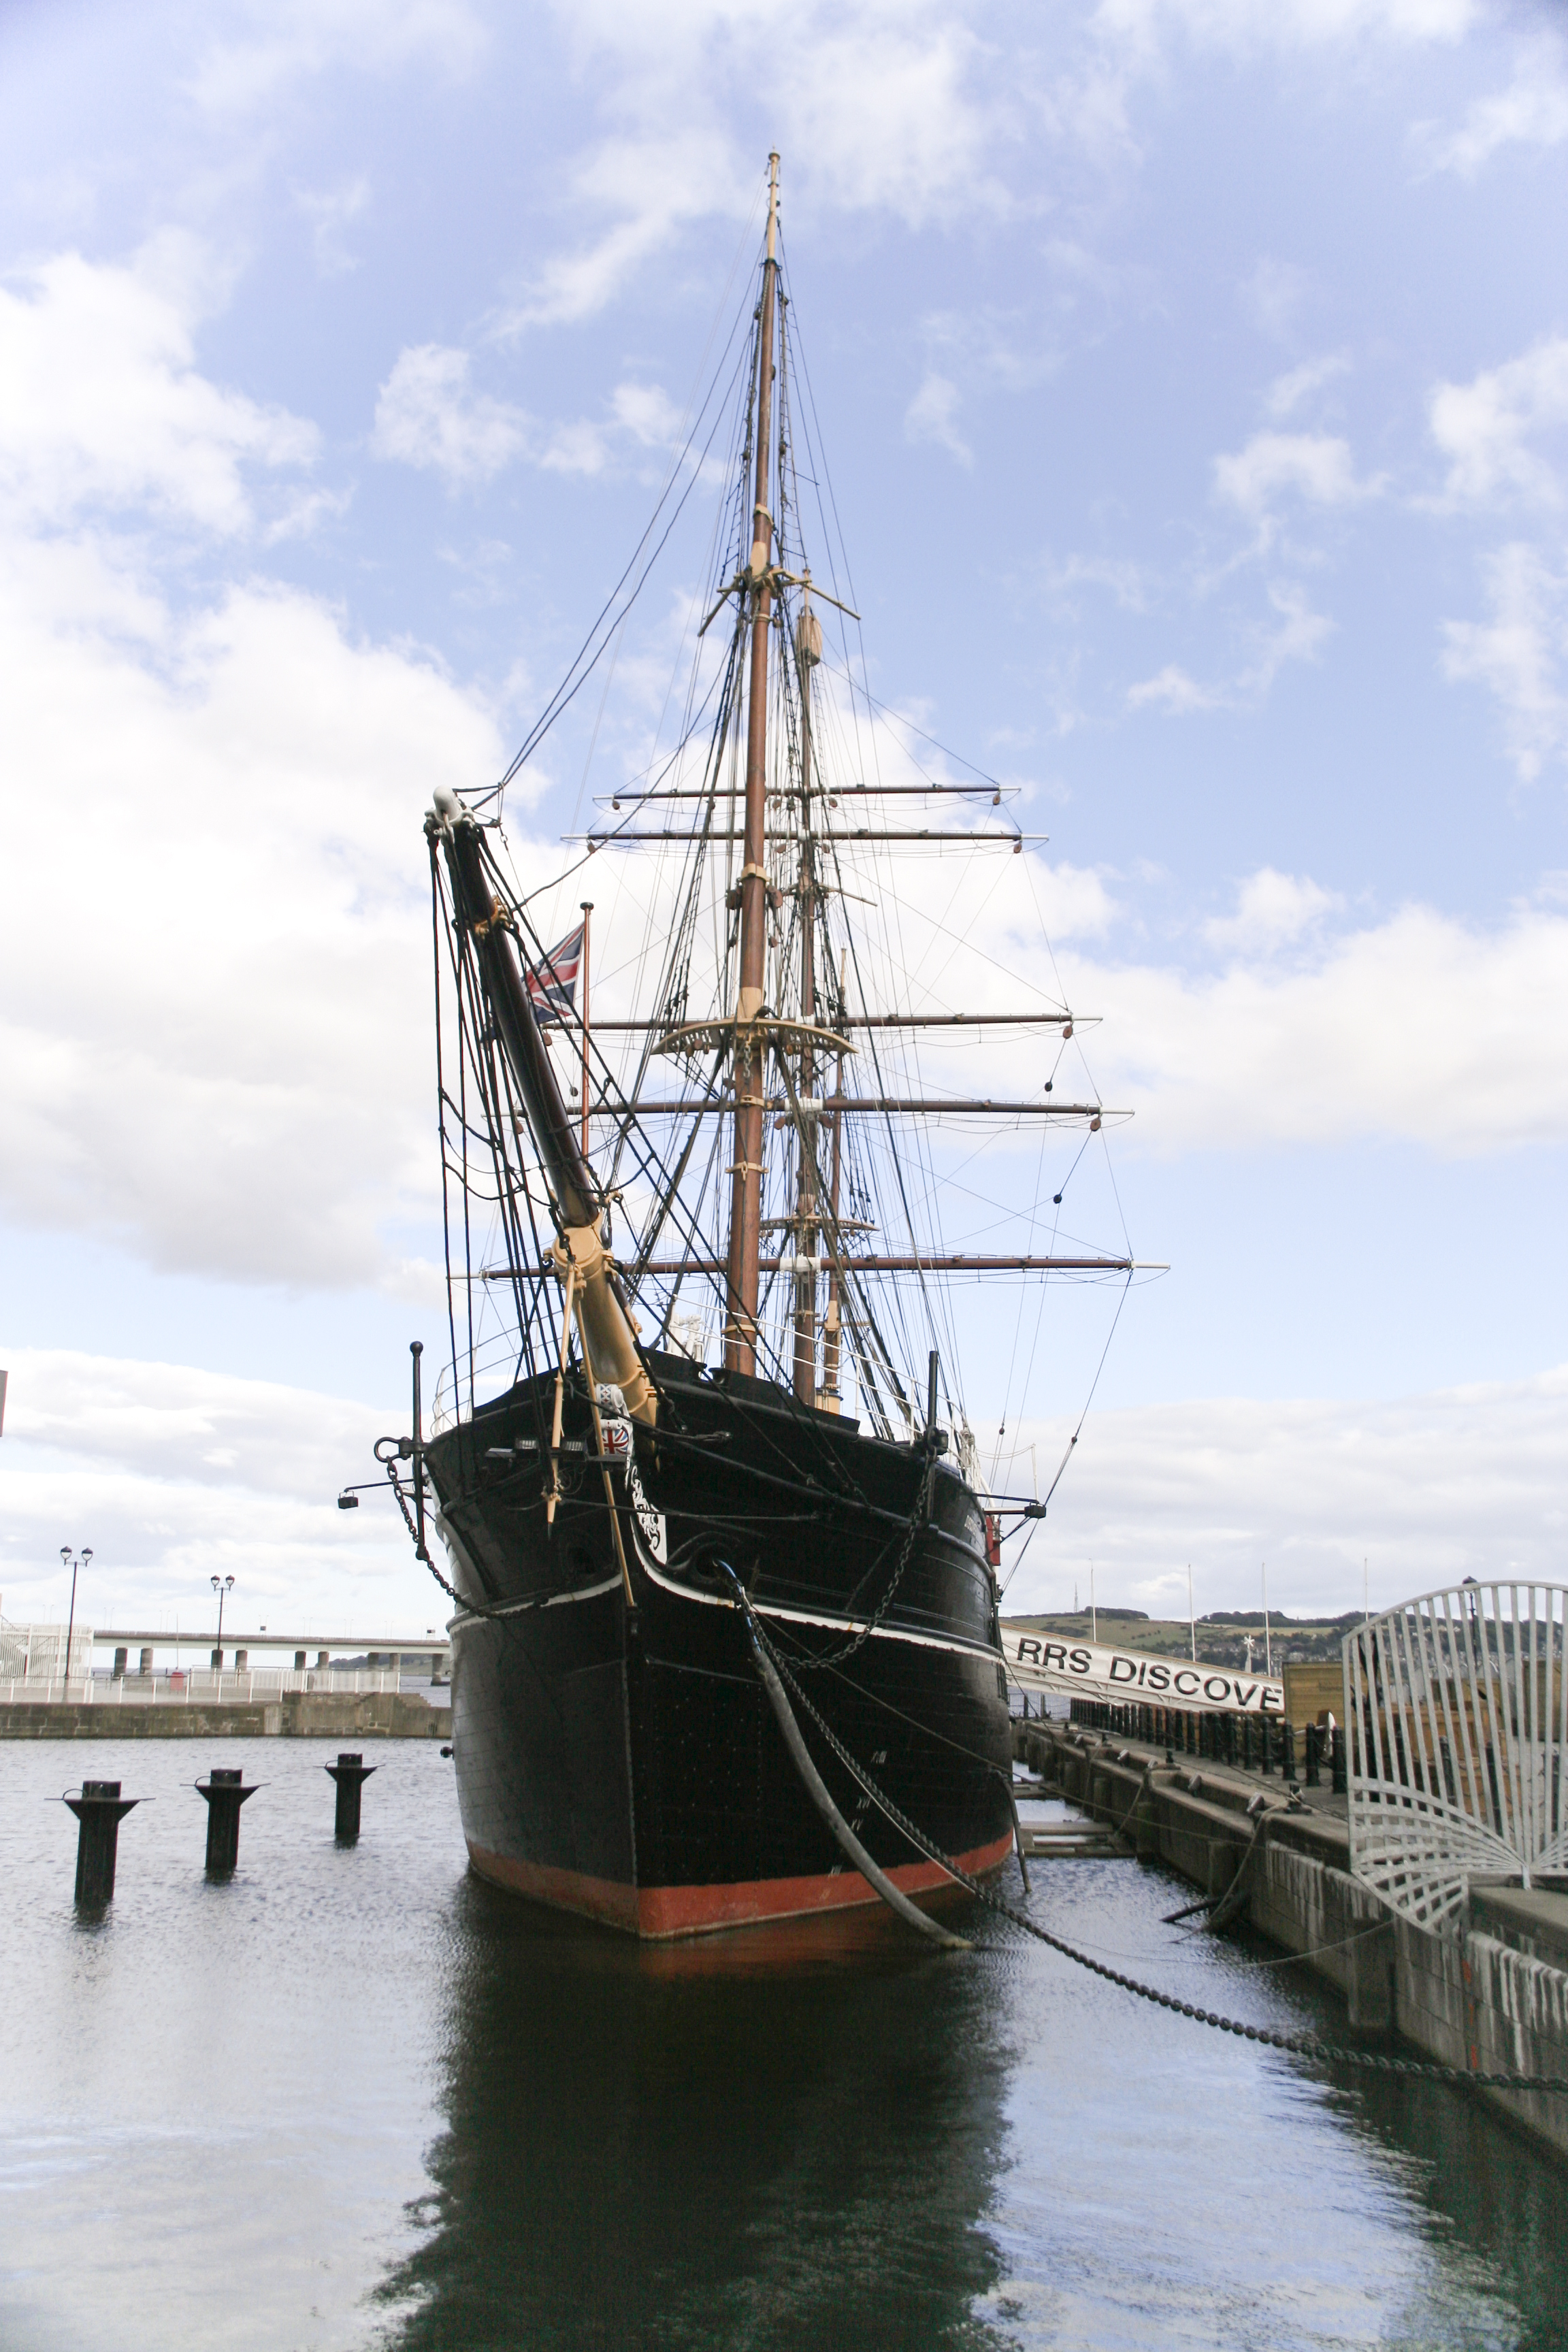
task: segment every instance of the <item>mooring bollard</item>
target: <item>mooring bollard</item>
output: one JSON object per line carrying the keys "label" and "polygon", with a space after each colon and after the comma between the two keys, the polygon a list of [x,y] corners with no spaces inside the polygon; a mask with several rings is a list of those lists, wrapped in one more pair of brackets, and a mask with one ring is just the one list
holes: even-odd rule
{"label": "mooring bollard", "polygon": [[1310,1788],[1319,1787],[1321,1783],[1320,1761],[1321,1747],[1321,1735],[1317,1724],[1309,1724],[1305,1730],[1305,1785]]}
{"label": "mooring bollard", "polygon": [[121,1819],[141,1801],[121,1799],[120,1780],[83,1780],[79,1797],[65,1796],[64,1801],[79,1822],[74,1902],[82,1908],[100,1907],[112,1899],[116,1871],[118,1830]]}
{"label": "mooring bollard", "polygon": [[1297,1766],[1294,1727],[1288,1721],[1281,1723],[1281,1774],[1289,1782],[1296,1780]]}
{"label": "mooring bollard", "polygon": [[362,1753],[340,1752],[336,1764],[323,1768],[336,1783],[335,1835],[340,1841],[353,1842],[360,1833],[363,1782],[378,1768],[363,1766]]}
{"label": "mooring bollard", "polygon": [[208,1874],[230,1874],[237,1866],[240,1809],[260,1784],[244,1787],[242,1769],[213,1768],[205,1785],[198,1780],[195,1785],[208,1807],[205,1866]]}

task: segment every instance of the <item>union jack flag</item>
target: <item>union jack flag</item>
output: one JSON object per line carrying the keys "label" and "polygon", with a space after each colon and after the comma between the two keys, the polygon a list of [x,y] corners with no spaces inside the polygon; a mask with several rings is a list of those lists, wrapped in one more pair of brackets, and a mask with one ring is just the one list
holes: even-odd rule
{"label": "union jack flag", "polygon": [[552,950],[549,950],[540,965],[525,970],[524,980],[540,1025],[559,1025],[575,1012],[575,990],[582,959],[584,926],[580,925]]}

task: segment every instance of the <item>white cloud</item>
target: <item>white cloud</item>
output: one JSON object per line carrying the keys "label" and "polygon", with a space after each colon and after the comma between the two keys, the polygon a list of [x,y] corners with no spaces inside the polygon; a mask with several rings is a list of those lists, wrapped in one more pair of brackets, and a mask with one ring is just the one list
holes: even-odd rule
{"label": "white cloud", "polygon": [[625,383],[616,388],[610,404],[614,421],[643,446],[674,448],[679,436],[682,420],[672,401],[659,385]]}
{"label": "white cloud", "polygon": [[831,6],[819,8],[810,34],[783,47],[783,108],[792,148],[812,158],[812,198],[830,207],[889,211],[912,230],[977,213],[994,215],[1012,209],[996,173],[998,161],[1025,128],[1015,92],[993,72],[994,56],[981,37],[942,6],[870,5],[850,14]]}
{"label": "white cloud", "polygon": [[[1192,1561],[1197,1611],[1258,1607],[1259,1562],[1268,1559],[1271,1603],[1294,1616],[1360,1608],[1365,1557],[1373,1610],[1475,1573],[1562,1580],[1568,1513],[1568,1366],[1520,1382],[1479,1385],[1377,1402],[1216,1398],[1091,1414],[1062,1486],[1006,1596],[1007,1612],[1069,1607],[1075,1578],[1087,1593],[1089,1560],[1096,1562],[1098,1600],[1161,1615],[1185,1615],[1187,1561]],[[1065,1449],[1070,1423],[1021,1423],[1016,1438],[1054,1467]]]}
{"label": "white cloud", "polygon": [[1177,716],[1218,708],[1226,698],[1220,691],[1199,685],[1177,664],[1168,664],[1154,676],[1132,686],[1128,691],[1127,701],[1131,709],[1157,708]]}
{"label": "white cloud", "polygon": [[1490,554],[1482,565],[1491,617],[1485,622],[1447,622],[1443,667],[1449,679],[1478,681],[1491,691],[1502,707],[1507,743],[1521,776],[1532,780],[1551,758],[1568,758],[1568,578],[1553,571],[1533,548],[1515,541]]}
{"label": "white cloud", "polygon": [[1430,395],[1429,413],[1432,436],[1450,463],[1444,495],[1447,502],[1478,504],[1514,498],[1558,503],[1562,488],[1555,469],[1528,444],[1531,436],[1568,422],[1568,335],[1545,338],[1518,358],[1479,373],[1468,384],[1440,383]]}
{"label": "white cloud", "polygon": [[1308,396],[1350,369],[1351,362],[1343,353],[1335,353],[1303,362],[1276,378],[1269,387],[1265,404],[1269,415],[1278,420],[1289,416]]}
{"label": "white cloud", "polygon": [[1143,49],[1152,47],[1163,29],[1178,30],[1195,42],[1233,50],[1288,45],[1303,47],[1379,38],[1399,43],[1454,42],[1477,20],[1476,0],[1100,0],[1095,20],[1104,30]]}
{"label": "white cloud", "polygon": [[1258,330],[1278,342],[1292,339],[1298,318],[1311,290],[1310,278],[1299,266],[1267,255],[1257,263],[1241,291]]}
{"label": "white cloud", "polygon": [[384,73],[421,59],[458,77],[471,68],[486,44],[481,20],[468,0],[252,0],[228,11],[226,27],[215,35],[191,80],[192,94],[199,105],[217,115],[246,114],[275,103],[289,83],[341,67]]}
{"label": "white cloud", "polygon": [[931,442],[944,448],[965,467],[973,466],[973,452],[959,433],[956,421],[961,399],[956,387],[948,378],[929,371],[905,413],[905,436],[912,442]]}
{"label": "white cloud", "polygon": [[1273,626],[1251,631],[1256,644],[1252,659],[1229,680],[1206,686],[1194,679],[1179,664],[1167,664],[1159,673],[1129,688],[1126,700],[1130,709],[1154,708],[1177,717],[1211,709],[1253,706],[1266,698],[1282,667],[1293,661],[1315,659],[1336,625],[1327,616],[1312,612],[1300,584],[1287,581],[1269,583],[1266,594],[1277,619]]}
{"label": "white cloud", "polygon": [[[517,332],[530,327],[573,322],[593,315],[609,301],[636,269],[673,239],[692,220],[735,210],[738,191],[753,187],[755,172],[741,164],[725,136],[694,123],[679,138],[647,129],[640,136],[609,141],[584,157],[572,175],[570,210],[596,218],[610,215],[610,226],[595,237],[552,257],[534,277],[523,296],[502,311],[497,331]],[[619,86],[620,101],[636,110],[647,93],[635,84]],[[689,114],[691,92],[688,87],[680,111]]]}
{"label": "white cloud", "polygon": [[1558,40],[1542,40],[1526,48],[1509,88],[1473,101],[1458,129],[1446,132],[1431,122],[1418,126],[1414,136],[1434,168],[1450,170],[1466,178],[1474,178],[1502,147],[1517,144],[1550,148],[1568,138],[1568,80],[1564,77],[1563,47]]}
{"label": "white cloud", "polygon": [[529,446],[530,424],[523,411],[487,395],[469,392],[469,355],[461,350],[427,344],[404,349],[379,392],[371,446],[374,456],[438,471],[451,489],[483,481],[512,462]]}
{"label": "white cloud", "polygon": [[1200,1147],[1222,1134],[1231,1148],[1402,1138],[1451,1157],[1568,1139],[1568,1037],[1559,1010],[1568,992],[1568,919],[1542,908],[1522,908],[1497,929],[1484,929],[1418,904],[1359,930],[1318,926],[1293,959],[1276,962],[1262,940],[1250,958],[1243,946],[1218,976],[1198,977],[1173,966],[1114,964],[1066,956],[1058,959],[1071,1003],[1106,1020],[1093,1051],[1107,1098],[1137,1106],[1139,1142],[1163,1153]]}
{"label": "white cloud", "polygon": [[[1054,1001],[1103,1024],[1083,1032],[1095,1083],[1104,1101],[1134,1108],[1136,1147],[1163,1156],[1211,1149],[1218,1137],[1231,1151],[1396,1139],[1453,1159],[1568,1140],[1568,913],[1548,892],[1490,926],[1415,903],[1373,920],[1348,921],[1334,894],[1313,877],[1263,869],[1239,881],[1235,914],[1206,936],[1202,964],[1133,946],[1136,906],[1117,905],[1103,877],[1054,869],[1039,856],[974,864],[973,875],[935,860],[901,879],[887,966],[868,966],[882,997],[917,1009],[996,1008],[1010,987],[1014,1002]],[[1006,1097],[1018,1091],[1017,1054],[993,1043],[965,1049],[960,1085],[969,1093]]]}
{"label": "white cloud", "polygon": [[307,466],[316,456],[320,438],[313,425],[209,382],[195,366],[194,323],[216,297],[210,261],[191,239],[171,233],[149,242],[129,267],[89,262],[76,253],[62,254],[32,268],[14,293],[0,287],[0,488],[16,512],[55,525],[91,507],[149,509],[164,519],[232,536],[255,519],[245,468]]}
{"label": "white cloud", "polygon": [[359,266],[358,257],[349,250],[343,231],[366,210],[370,200],[370,182],[362,174],[331,190],[299,193],[295,199],[298,208],[312,224],[313,255],[318,276],[329,278],[348,273]]}
{"label": "white cloud", "polygon": [[1336,625],[1330,618],[1310,610],[1304,590],[1293,583],[1275,583],[1268,590],[1269,602],[1279,617],[1278,625],[1265,640],[1256,661],[1240,680],[1244,698],[1258,698],[1266,694],[1287,662],[1314,660]]}
{"label": "white cloud", "polygon": [[[1220,50],[1274,51],[1453,41],[1474,21],[1474,0],[1104,0],[1091,10],[1047,13],[1037,37],[1020,45],[979,18],[973,28],[941,0],[860,0],[849,8],[823,0],[678,0],[654,13],[629,11],[614,0],[556,7],[581,86],[591,89],[606,127],[563,174],[560,215],[575,226],[562,251],[530,271],[501,320],[510,331],[590,317],[699,219],[759,219],[759,153],[739,148],[732,125],[752,114],[759,79],[766,79],[766,131],[785,156],[785,221],[805,211],[890,215],[912,231],[1053,210],[1075,168],[1113,173],[1137,162],[1129,100],[1138,79],[1163,70],[1165,49],[1183,39]],[[1041,130],[1061,174],[1039,172]],[[1053,255],[1083,250],[1070,234],[1057,235]]]}
{"label": "white cloud", "polygon": [[1294,492],[1314,503],[1331,506],[1349,504],[1373,493],[1378,484],[1358,482],[1348,446],[1342,439],[1324,435],[1258,433],[1238,454],[1219,456],[1214,462],[1216,493],[1251,517],[1261,517],[1270,509],[1281,492]]}
{"label": "white cloud", "polygon": [[438,471],[452,489],[482,482],[519,458],[567,475],[597,476],[614,463],[618,448],[670,446],[680,421],[662,386],[625,382],[610,395],[606,418],[572,420],[545,430],[518,406],[470,391],[471,357],[460,349],[425,344],[404,350],[379,394],[371,446],[374,456]]}
{"label": "white cloud", "polygon": [[407,1404],[382,1406],[178,1365],[11,1348],[5,1456],[0,1467],[0,1573],[7,1618],[23,1621],[63,1617],[66,1599],[57,1559],[61,1526],[95,1550],[90,1573],[78,1587],[79,1622],[183,1624],[186,1639],[209,1636],[207,1576],[234,1573],[241,1626],[268,1622],[274,1603],[322,1630],[360,1627],[422,1633],[449,1605],[413,1559],[395,1503],[371,1493],[353,1515],[338,1513],[334,1497],[343,1484],[377,1478],[370,1448],[378,1433],[403,1432]]}
{"label": "white cloud", "polygon": [[1088,557],[1075,554],[1059,562],[1048,562],[1042,575],[1045,590],[1053,599],[1070,600],[1073,590],[1080,585],[1098,587],[1110,592],[1121,610],[1141,614],[1148,611],[1152,595],[1149,568],[1131,559]]}
{"label": "white cloud", "polygon": [[1266,955],[1294,943],[1343,905],[1342,899],[1308,878],[1292,877],[1266,866],[1248,877],[1238,888],[1237,910],[1233,917],[1210,919],[1204,927],[1205,937],[1216,948],[1242,957]]}
{"label": "white cloud", "polygon": [[8,650],[3,718],[9,751],[0,794],[13,840],[34,831],[39,807],[66,813],[72,955],[61,964],[58,912],[27,859],[7,861],[0,931],[0,1202],[21,1222],[101,1234],[153,1264],[249,1279],[332,1285],[397,1278],[382,1222],[427,1213],[432,1184],[427,1092],[428,942],[419,817],[437,781],[466,788],[498,772],[502,748],[491,717],[416,652],[353,644],[331,609],[296,592],[252,585],[180,618],[92,547],[8,547],[0,564],[0,621]]}
{"label": "white cloud", "polygon": [[1005,150],[1023,143],[1028,113],[985,44],[937,0],[896,6],[876,0],[854,9],[773,0],[745,11],[727,0],[689,0],[651,15],[629,14],[614,0],[562,12],[584,79],[593,76],[615,130],[584,152],[563,189],[563,214],[605,224],[548,261],[503,316],[509,331],[583,319],[601,310],[647,261],[700,218],[760,218],[759,156],[737,149],[731,126],[760,71],[767,73],[771,126],[785,158],[784,217],[805,204],[842,213],[889,212],[913,229],[1011,209],[997,167]]}

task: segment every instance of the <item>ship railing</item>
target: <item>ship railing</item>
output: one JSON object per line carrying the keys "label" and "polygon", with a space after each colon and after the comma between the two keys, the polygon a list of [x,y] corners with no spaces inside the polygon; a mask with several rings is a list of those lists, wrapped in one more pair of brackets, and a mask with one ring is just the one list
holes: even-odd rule
{"label": "ship railing", "polygon": [[447,1363],[438,1376],[430,1409],[430,1435],[439,1435],[470,1417],[469,1384],[471,1369],[473,1398],[481,1405],[490,1397],[501,1395],[513,1386],[522,1368],[522,1339],[515,1324],[489,1334],[476,1344],[471,1360],[465,1351],[456,1366]]}

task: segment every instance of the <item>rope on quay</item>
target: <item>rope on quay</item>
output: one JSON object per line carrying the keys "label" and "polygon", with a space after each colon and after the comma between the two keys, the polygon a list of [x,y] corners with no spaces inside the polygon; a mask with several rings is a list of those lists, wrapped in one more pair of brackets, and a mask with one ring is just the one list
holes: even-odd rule
{"label": "rope on quay", "polygon": [[1331,2042],[1309,2032],[1284,2032],[1235,2020],[1182,2000],[1104,1964],[1007,1904],[951,1860],[885,1795],[832,1731],[758,1620],[745,1589],[731,1569],[730,1580],[758,1649],[768,1657],[836,1756],[884,1815],[927,1857],[984,1905],[1084,1969],[1142,2000],[1215,2030],[1295,2055],[1389,2075],[1452,2083],[1512,2092],[1568,2094],[1568,2078],[1474,2072],[1429,2061],[1409,2060]]}

